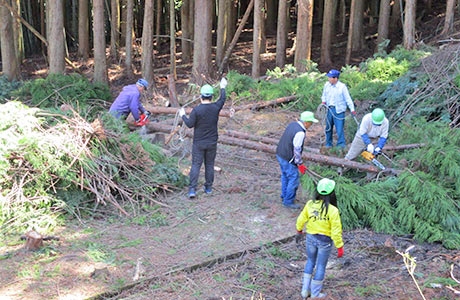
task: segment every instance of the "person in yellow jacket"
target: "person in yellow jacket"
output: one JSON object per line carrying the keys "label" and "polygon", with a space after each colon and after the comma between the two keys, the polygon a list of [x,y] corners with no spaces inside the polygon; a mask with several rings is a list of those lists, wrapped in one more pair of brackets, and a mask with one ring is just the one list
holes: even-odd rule
{"label": "person in yellow jacket", "polygon": [[[333,243],[338,250],[338,258],[342,257],[343,253],[342,226],[335,193],[335,181],[325,178],[318,182],[314,200],[309,200],[306,204],[303,210],[297,219],[296,226],[297,232],[296,239],[296,243],[300,243],[302,238],[302,231],[306,223],[306,240],[307,260],[304,271],[301,295],[305,299],[311,291],[311,298],[321,298],[326,297],[326,293],[321,293],[327,263]],[[314,277],[312,275],[316,265],[316,271]]]}

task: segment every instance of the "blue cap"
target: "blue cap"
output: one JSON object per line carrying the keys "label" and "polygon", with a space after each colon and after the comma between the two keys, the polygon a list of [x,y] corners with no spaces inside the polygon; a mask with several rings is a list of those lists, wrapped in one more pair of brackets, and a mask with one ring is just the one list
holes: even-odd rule
{"label": "blue cap", "polygon": [[325,75],[328,77],[334,77],[338,78],[340,76],[340,72],[338,70],[332,69]]}
{"label": "blue cap", "polygon": [[143,78],[139,79],[136,83],[138,85],[145,87],[147,90],[148,86],[148,82],[144,79]]}

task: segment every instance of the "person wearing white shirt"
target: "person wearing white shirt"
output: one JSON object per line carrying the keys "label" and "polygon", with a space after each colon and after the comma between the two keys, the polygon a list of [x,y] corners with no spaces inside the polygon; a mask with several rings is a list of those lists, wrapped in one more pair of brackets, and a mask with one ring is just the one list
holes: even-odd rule
{"label": "person wearing white shirt", "polygon": [[[385,115],[384,111],[379,108],[375,108],[372,112],[365,115],[362,120],[358,130],[356,133],[350,148],[348,152],[345,157],[345,159],[350,160],[354,159],[362,153],[364,149],[373,154],[376,155],[380,154],[387,140],[388,136],[389,126],[389,122]],[[372,140],[377,140],[379,138],[375,147]]]}
{"label": "person wearing white shirt", "polygon": [[324,86],[321,99],[323,104],[327,106],[328,110],[327,115],[327,122],[325,131],[326,133],[326,148],[329,148],[333,146],[333,139],[332,135],[334,125],[336,129],[337,137],[336,147],[345,148],[345,139],[344,128],[345,112],[348,107],[353,115],[356,115],[355,108],[347,87],[345,84],[339,81],[340,72],[332,68],[326,75],[328,79]]}

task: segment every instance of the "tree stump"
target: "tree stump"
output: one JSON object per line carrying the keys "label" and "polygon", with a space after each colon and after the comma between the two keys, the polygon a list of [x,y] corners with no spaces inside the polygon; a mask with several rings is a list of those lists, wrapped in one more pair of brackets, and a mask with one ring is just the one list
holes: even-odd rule
{"label": "tree stump", "polygon": [[25,249],[29,251],[33,251],[37,250],[41,247],[43,246],[43,236],[38,233],[32,230],[25,234],[26,243],[24,247]]}

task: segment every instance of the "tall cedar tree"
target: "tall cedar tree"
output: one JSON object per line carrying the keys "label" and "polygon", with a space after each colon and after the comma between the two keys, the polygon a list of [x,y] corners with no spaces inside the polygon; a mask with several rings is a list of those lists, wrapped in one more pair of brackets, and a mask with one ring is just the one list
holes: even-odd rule
{"label": "tall cedar tree", "polygon": [[296,48],[295,52],[294,65],[296,69],[300,72],[305,71],[306,64],[305,66],[306,60],[311,60],[311,51],[312,29],[313,5],[313,0],[299,0],[298,3],[297,29],[296,36]]}
{"label": "tall cedar tree", "polygon": [[149,82],[149,90],[153,85],[154,76],[153,69],[153,40],[154,30],[153,32],[154,24],[154,0],[145,0],[144,15],[143,27],[142,38],[142,74],[143,78]]}
{"label": "tall cedar tree", "polygon": [[403,42],[404,48],[408,49],[412,49],[415,43],[415,31],[416,9],[416,4],[417,0],[406,0],[405,9],[404,19]]}
{"label": "tall cedar tree", "polygon": [[0,39],[1,43],[0,45],[1,49],[2,69],[3,74],[7,76],[8,80],[17,79],[19,74],[19,69],[16,58],[13,35],[14,35],[12,24],[13,24],[12,14],[6,6],[0,6],[0,16],[2,21],[0,24]]}
{"label": "tall cedar tree", "polygon": [[90,49],[89,44],[89,17],[88,0],[79,0],[78,11],[78,52],[79,56],[85,60],[88,59]]}
{"label": "tall cedar tree", "polygon": [[194,35],[193,67],[192,72],[196,83],[201,85],[209,76],[210,71],[211,57],[212,35],[212,1],[206,0],[195,0]]}
{"label": "tall cedar tree", "polygon": [[93,0],[94,20],[93,28],[94,44],[94,70],[93,79],[97,82],[108,83],[108,79],[106,57],[105,30],[104,32],[104,0]]}
{"label": "tall cedar tree", "polygon": [[64,36],[63,32],[64,28],[63,1],[61,0],[52,0],[49,2],[50,6],[50,11],[51,19],[49,20],[50,24],[50,34],[48,38],[49,48],[49,74],[60,74],[64,73],[65,69],[65,59]]}
{"label": "tall cedar tree", "polygon": [[279,0],[278,15],[277,37],[276,40],[276,66],[281,68],[285,65],[286,57],[287,30],[287,15],[288,5],[287,0]]}
{"label": "tall cedar tree", "polygon": [[252,71],[252,78],[256,78],[260,76],[261,60],[260,51],[261,53],[262,31],[262,25],[263,19],[262,15],[263,9],[263,0],[254,0],[254,19],[253,42],[253,48]]}

